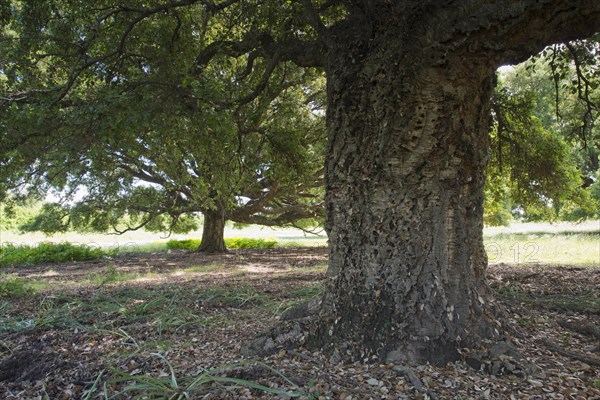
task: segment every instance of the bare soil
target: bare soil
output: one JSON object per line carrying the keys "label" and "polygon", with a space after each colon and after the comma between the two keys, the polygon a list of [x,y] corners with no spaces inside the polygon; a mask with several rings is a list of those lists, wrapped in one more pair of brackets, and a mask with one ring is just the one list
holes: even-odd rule
{"label": "bare soil", "polygon": [[[130,385],[132,381],[114,382],[118,371],[135,376],[151,376],[169,383],[171,376],[169,366],[157,353],[169,361],[181,388],[205,370],[242,362],[214,375],[237,378],[297,394],[300,398],[325,399],[405,399],[421,398],[462,399],[600,399],[600,352],[600,339],[593,334],[600,326],[600,267],[583,267],[497,264],[489,266],[489,280],[497,295],[497,300],[506,311],[506,340],[514,345],[522,357],[536,367],[526,375],[491,375],[489,371],[472,369],[466,359],[443,367],[409,366],[403,371],[367,355],[362,363],[346,363],[303,348],[281,351],[260,361],[282,374],[285,378],[262,364],[253,364],[239,353],[243,345],[276,324],[282,311],[315,295],[325,275],[323,266],[327,260],[326,248],[288,248],[280,249],[234,251],[224,255],[210,255],[182,251],[128,254],[98,261],[33,266],[5,271],[50,285],[24,298],[4,300],[0,322],[0,399],[46,399],[104,398],[101,389],[105,383],[109,397]],[[286,398],[242,385],[233,385],[222,382],[208,382],[191,393],[190,398],[215,399]],[[137,275],[137,279],[122,281],[111,279],[115,273]],[[127,398],[137,392],[128,392],[116,398]],[[99,389],[91,394],[95,382]]]}

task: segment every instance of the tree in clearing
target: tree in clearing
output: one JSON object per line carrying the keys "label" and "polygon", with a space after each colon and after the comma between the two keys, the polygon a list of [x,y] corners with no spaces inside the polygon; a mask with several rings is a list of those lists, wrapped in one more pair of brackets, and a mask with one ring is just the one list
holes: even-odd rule
{"label": "tree in clearing", "polygon": [[[356,355],[372,353],[387,361],[443,363],[457,358],[460,347],[472,345],[484,338],[495,338],[501,331],[485,279],[486,258],[482,238],[483,172],[488,159],[490,102],[495,71],[500,65],[519,62],[542,50],[545,45],[592,36],[600,22],[600,3],[594,0],[446,1],[384,0],[259,2],[230,0],[218,2],[188,0],[177,2],[144,5],[108,3],[94,14],[101,23],[93,25],[101,34],[118,21],[129,21],[121,27],[121,40],[107,50],[84,45],[80,59],[59,92],[69,89],[79,70],[117,60],[139,21],[150,18],[167,18],[170,12],[199,4],[212,15],[225,14],[237,20],[237,27],[201,50],[195,60],[200,69],[223,56],[246,59],[249,72],[260,74],[255,87],[259,91],[277,64],[290,60],[301,66],[323,66],[327,77],[327,122],[329,137],[326,159],[326,208],[330,250],[328,277],[311,342],[326,348],[345,348]],[[265,61],[265,69],[252,69],[257,58]],[[94,43],[99,33],[80,34]]]}
{"label": "tree in clearing", "polygon": [[[225,252],[224,231],[226,221],[273,226],[318,222],[323,216],[323,159],[326,136],[325,128],[322,72],[282,62],[271,69],[271,78],[255,93],[249,93],[254,86],[241,78],[247,61],[222,58],[200,68],[194,63],[198,52],[229,29],[232,22],[225,18],[210,18],[200,5],[174,11],[166,18],[146,18],[138,22],[123,48],[123,54],[110,62],[97,60],[95,65],[81,68],[67,90],[63,80],[71,66],[78,70],[79,53],[56,49],[71,41],[90,47],[89,54],[112,47],[130,21],[118,19],[111,21],[114,29],[87,43],[77,35],[94,23],[96,5],[82,5],[82,12],[58,3],[51,7],[26,2],[16,9],[23,17],[11,19],[3,32],[6,40],[3,88],[13,95],[2,110],[7,127],[0,139],[4,169],[0,180],[10,188],[24,188],[23,192],[41,192],[42,198],[50,188],[62,194],[60,204],[47,204],[38,217],[22,228],[47,233],[72,230],[122,233],[143,228],[151,231],[185,233],[197,228],[196,213],[203,213],[203,234],[199,251]],[[22,95],[35,88],[37,96]],[[258,60],[253,69],[265,69]]]}

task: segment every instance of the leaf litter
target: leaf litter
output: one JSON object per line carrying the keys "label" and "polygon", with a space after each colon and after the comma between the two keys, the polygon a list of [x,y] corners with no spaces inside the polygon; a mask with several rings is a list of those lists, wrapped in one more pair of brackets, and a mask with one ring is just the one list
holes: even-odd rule
{"label": "leaf litter", "polygon": [[[242,346],[275,324],[283,311],[317,294],[324,276],[327,253],[323,247],[233,251],[225,255],[208,255],[186,251],[128,254],[105,260],[29,267],[7,271],[31,280],[48,282],[47,287],[25,298],[4,300],[0,307],[0,399],[194,398],[201,399],[275,399],[296,397],[310,399],[600,399],[600,367],[591,364],[600,358],[600,340],[592,333],[600,327],[600,266],[583,267],[497,264],[488,268],[489,281],[507,315],[507,338],[535,369],[526,375],[495,375],[475,369],[463,360],[442,367],[386,365],[371,357],[362,363],[346,363],[306,349],[283,350],[263,359],[246,359],[239,353]],[[90,276],[110,272],[126,273],[134,279],[101,282],[89,280]]]}

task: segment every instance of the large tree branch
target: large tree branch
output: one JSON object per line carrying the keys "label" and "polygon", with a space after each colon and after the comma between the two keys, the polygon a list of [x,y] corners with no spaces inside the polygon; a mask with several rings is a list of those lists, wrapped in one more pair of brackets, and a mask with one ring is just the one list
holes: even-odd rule
{"label": "large tree branch", "polygon": [[[448,6],[448,13],[439,13],[440,17],[427,26],[441,43],[452,43],[457,47],[466,46],[469,53],[483,57],[492,56],[493,63],[497,65],[518,63],[537,53],[550,44],[588,37],[597,32],[600,25],[600,3],[596,0],[573,0],[569,1],[553,0],[512,0],[489,3],[457,1]],[[455,3],[461,3],[457,8]]]}
{"label": "large tree branch", "polygon": [[320,202],[312,205],[304,205],[300,204],[292,205],[286,205],[279,207],[264,208],[261,212],[257,212],[252,214],[244,212],[243,208],[227,214],[228,219],[239,223],[256,224],[266,226],[281,226],[294,223],[299,220],[303,219],[324,217],[324,203]]}

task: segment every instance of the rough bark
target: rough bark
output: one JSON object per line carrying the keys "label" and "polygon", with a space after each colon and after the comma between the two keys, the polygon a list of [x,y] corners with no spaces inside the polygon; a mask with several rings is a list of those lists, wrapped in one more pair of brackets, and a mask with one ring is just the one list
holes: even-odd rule
{"label": "rough bark", "polygon": [[198,251],[209,253],[222,253],[226,251],[226,248],[224,240],[225,216],[225,211],[223,207],[211,210],[207,210],[203,212],[204,218],[202,238]]}
{"label": "rough bark", "polygon": [[461,10],[440,2],[370,2],[350,11],[349,19],[331,31],[327,64],[329,144],[326,171],[326,202],[330,248],[329,271],[316,332],[310,337],[313,344],[363,357],[371,352],[391,362],[442,363],[458,358],[458,348],[498,335],[500,326],[494,315],[493,301],[485,281],[486,258],[482,238],[482,213],[484,170],[487,160],[490,101],[496,67],[507,61],[524,59],[558,36],[551,27],[545,32],[543,23],[556,25],[567,39],[583,30],[568,25],[568,21],[581,21],[586,11],[578,8],[587,3],[598,20],[598,7],[591,2],[521,1],[517,2],[461,2]]}

